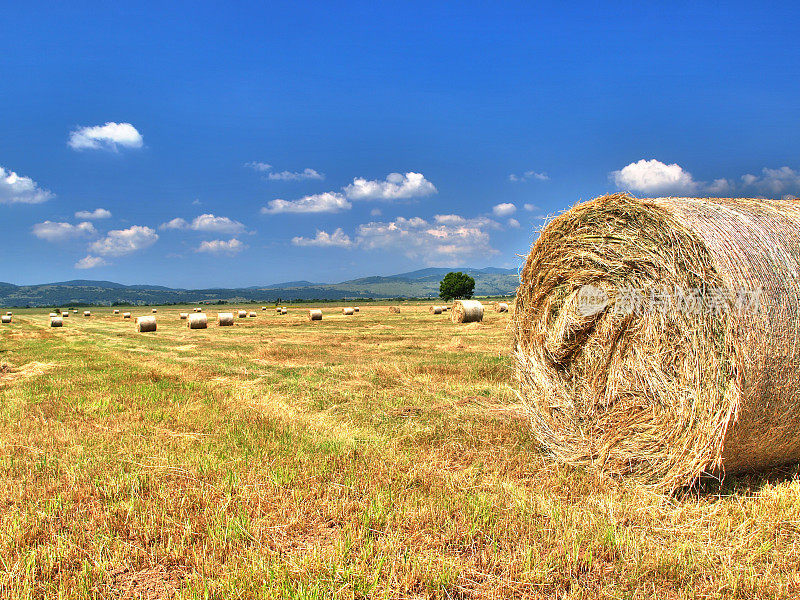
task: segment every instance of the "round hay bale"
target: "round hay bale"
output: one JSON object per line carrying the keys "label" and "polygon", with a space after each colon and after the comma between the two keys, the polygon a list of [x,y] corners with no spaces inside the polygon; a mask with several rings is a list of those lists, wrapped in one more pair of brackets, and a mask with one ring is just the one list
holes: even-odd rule
{"label": "round hay bale", "polygon": [[354,312],[356,313],[360,312],[360,307],[353,307]]}
{"label": "round hay bale", "polygon": [[452,308],[451,321],[454,323],[467,323],[480,322],[483,320],[484,310],[482,303],[476,300],[457,300]]}
{"label": "round hay bale", "polygon": [[50,318],[50,326],[53,327],[62,327],[63,325],[63,320],[61,316],[54,316]]}
{"label": "round hay bale", "polygon": [[7,315],[2,315],[2,317],[0,317],[1,322],[5,324],[8,324],[12,322],[12,315],[6,314]]}
{"label": "round hay bale", "polygon": [[343,315],[353,315],[354,313],[354,308],[352,307],[343,307],[342,310]]}
{"label": "round hay bale", "polygon": [[267,307],[266,306],[262,306],[261,309],[262,311],[266,311],[267,309]]}
{"label": "round hay bale", "polygon": [[800,458],[800,354],[797,350],[800,320],[800,204],[795,200],[663,198],[642,200],[617,193],[577,205],[547,225],[532,248],[522,273],[513,320],[520,397],[530,416],[537,439],[558,459],[573,464],[584,464],[611,474],[628,474],[661,491],[673,491],[695,483],[705,473],[717,476],[795,462]]}
{"label": "round hay bale", "polygon": [[113,309],[113,314],[116,315],[120,314],[120,310],[118,309]]}
{"label": "round hay bale", "polygon": [[400,313],[400,307],[398,306],[389,306],[389,312],[392,313]]}
{"label": "round hay bale", "polygon": [[246,318],[247,316],[247,311],[243,310],[238,310],[238,318]]}
{"label": "round hay bale", "polygon": [[284,315],[288,313],[288,312],[287,308],[283,307],[284,308],[281,308],[280,314]]}
{"label": "round hay bale", "polygon": [[65,311],[61,313],[61,317],[64,318],[66,318],[70,316],[70,313],[67,311]]}
{"label": "round hay bale", "polygon": [[179,319],[182,320],[187,320],[189,315],[187,314],[189,313],[179,313]]}
{"label": "round hay bale", "polygon": [[48,314],[50,318],[61,316],[58,313],[52,312]]}
{"label": "round hay bale", "polygon": [[155,332],[157,327],[156,322],[156,318],[152,316],[141,316],[136,318],[136,324],[138,333],[151,332]]}
{"label": "round hay bale", "polygon": [[154,314],[158,312],[156,308],[153,308],[151,312]]}
{"label": "round hay bale", "polygon": [[90,317],[91,315],[91,311],[85,310],[83,313],[84,316],[86,317]]}
{"label": "round hay bale", "polygon": [[6,314],[8,316],[13,316],[13,312],[11,311],[7,311]]}
{"label": "round hay bale", "polygon": [[276,307],[276,312],[277,314],[281,314],[282,310],[282,308],[280,307]]}
{"label": "round hay bale", "polygon": [[234,316],[232,312],[226,312],[224,313],[217,313],[218,326],[234,326]]}
{"label": "round hay bale", "polygon": [[507,312],[508,310],[508,304],[504,302],[496,302],[494,306],[496,312],[502,313],[503,312]]}
{"label": "round hay bale", "polygon": [[440,314],[443,312],[441,306],[430,306],[428,311],[432,314]]}
{"label": "round hay bale", "polygon": [[77,312],[77,309],[73,309],[72,312],[73,314],[77,314],[78,310]]}
{"label": "round hay bale", "polygon": [[309,312],[309,320],[313,321],[318,320],[322,320],[322,315],[323,317],[322,311],[319,309],[310,309]]}
{"label": "round hay bale", "polygon": [[206,314],[202,313],[193,313],[190,315],[188,315],[187,324],[188,329],[206,329],[208,326],[208,318]]}
{"label": "round hay bale", "polygon": [[250,311],[252,312],[249,312],[249,316],[250,318],[254,318],[257,317],[257,314],[258,313]]}
{"label": "round hay bale", "polygon": [[126,312],[122,314],[124,320],[125,319],[129,319],[131,318],[131,314],[130,312]]}

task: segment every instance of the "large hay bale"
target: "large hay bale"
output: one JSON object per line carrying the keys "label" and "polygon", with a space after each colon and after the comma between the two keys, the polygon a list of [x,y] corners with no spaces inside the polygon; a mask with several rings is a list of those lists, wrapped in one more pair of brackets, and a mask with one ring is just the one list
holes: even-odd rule
{"label": "large hay bale", "polygon": [[62,327],[63,325],[63,320],[61,316],[52,316],[50,319],[50,326],[53,327]]}
{"label": "large hay bale", "polygon": [[243,310],[238,310],[238,318],[246,318],[247,316],[247,311]]}
{"label": "large hay bale", "polygon": [[204,313],[193,313],[188,316],[187,323],[187,327],[190,329],[206,329],[208,326],[208,316]]}
{"label": "large hay bale", "polygon": [[348,315],[353,315],[355,311],[353,307],[343,307],[342,310],[342,314],[345,315],[350,316]]}
{"label": "large hay bale", "polygon": [[83,313],[84,316],[86,317],[90,317],[91,315],[91,311],[85,310]]}
{"label": "large hay bale", "polygon": [[428,311],[432,314],[442,314],[443,311],[441,306],[436,305],[434,306],[430,306]]}
{"label": "large hay bale", "polygon": [[218,326],[234,326],[234,316],[232,312],[225,312],[223,313],[217,313]]}
{"label": "large hay bale", "polygon": [[392,313],[400,313],[400,307],[398,306],[389,306],[389,312]]}
{"label": "large hay bale", "polygon": [[310,309],[309,312],[309,320],[313,321],[318,320],[322,320],[322,315],[323,317],[322,311],[319,309]]}
{"label": "large hay bale", "polygon": [[[186,313],[182,312],[183,313],[179,313],[179,320],[187,320],[189,315],[190,314]],[[194,317],[194,314],[193,315]]]}
{"label": "large hay bale", "polygon": [[800,202],[776,200],[668,198],[639,200],[620,193],[579,204],[547,225],[534,245],[523,270],[513,320],[520,395],[530,415],[537,438],[556,458],[569,463],[591,465],[611,474],[631,474],[659,490],[672,491],[693,483],[706,472],[718,476],[800,460],[800,353],[797,348],[800,315]]}
{"label": "large hay bale", "polygon": [[0,321],[5,324],[8,324],[12,322],[12,315],[6,314],[7,315],[2,315],[2,317],[0,317]]}
{"label": "large hay bale", "polygon": [[452,323],[465,323],[480,322],[483,320],[484,308],[481,302],[474,300],[456,300],[452,308],[451,319]]}
{"label": "large hay bale", "polygon": [[124,320],[125,319],[130,319],[131,317],[131,313],[129,312],[125,312],[122,315]]}
{"label": "large hay bale", "polygon": [[156,317],[152,316],[141,316],[136,318],[136,324],[138,333],[151,332],[155,332],[157,327],[156,322]]}
{"label": "large hay bale", "polygon": [[508,304],[504,302],[495,302],[494,307],[495,311],[500,313],[509,311],[508,310]]}

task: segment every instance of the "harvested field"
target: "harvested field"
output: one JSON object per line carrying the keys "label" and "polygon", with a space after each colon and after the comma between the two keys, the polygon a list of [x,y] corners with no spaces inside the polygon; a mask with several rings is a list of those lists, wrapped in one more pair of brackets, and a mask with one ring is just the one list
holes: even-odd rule
{"label": "harvested field", "polygon": [[555,463],[541,452],[515,402],[508,313],[485,311],[483,322],[464,325],[430,317],[427,304],[406,302],[398,315],[385,304],[361,303],[358,318],[343,316],[340,306],[325,306],[325,320],[310,323],[304,304],[282,316],[269,311],[226,327],[191,330],[177,316],[188,307],[158,307],[158,332],[139,336],[134,323],[104,311],[51,331],[47,312],[15,308],[14,323],[0,329],[0,592],[2,598],[461,598],[719,598],[792,597],[799,593],[797,525],[800,521],[800,483],[795,466],[766,476],[741,476],[681,498],[653,494],[638,484]]}

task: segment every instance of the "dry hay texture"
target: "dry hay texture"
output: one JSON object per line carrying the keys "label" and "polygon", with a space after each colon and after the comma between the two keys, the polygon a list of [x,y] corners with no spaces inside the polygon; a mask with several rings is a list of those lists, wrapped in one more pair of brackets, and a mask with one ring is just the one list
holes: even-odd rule
{"label": "dry hay texture", "polygon": [[[760,469],[800,460],[800,351],[798,347],[800,287],[800,209],[799,201],[676,198],[638,199],[618,193],[579,204],[547,225],[534,245],[523,270],[513,321],[519,390],[539,442],[557,458],[567,463],[589,465],[611,475],[632,475],[658,491],[673,492],[697,482],[700,477]],[[583,285],[593,286],[602,303],[580,305]],[[646,309],[633,311],[639,301],[630,302],[631,290],[642,290]],[[678,303],[679,290],[700,290],[686,303]],[[758,292],[743,303],[733,299],[733,291]]]}
{"label": "dry hay texture", "polygon": [[442,307],[440,306],[430,306],[429,309],[429,313],[434,314],[441,314],[442,312]]}
{"label": "dry hay texture", "polygon": [[480,301],[472,300],[457,300],[452,308],[451,319],[452,323],[463,323],[482,322],[484,314],[484,307]]}
{"label": "dry hay texture", "polygon": [[[206,313],[193,313],[190,315],[188,315],[187,322],[187,327],[190,329],[206,329],[208,326],[208,319]],[[231,321],[232,323],[232,316]]]}
{"label": "dry hay texture", "polygon": [[398,306],[389,306],[389,312],[392,313],[400,313],[400,307]]}
{"label": "dry hay texture", "polygon": [[179,320],[187,320],[189,315],[187,314],[189,313],[185,313],[181,312],[183,313],[179,313]]}
{"label": "dry hay texture", "polygon": [[51,316],[50,319],[50,327],[62,327],[63,325],[63,321],[62,317],[58,316]]}
{"label": "dry hay texture", "polygon": [[92,316],[91,315],[91,311],[87,311],[89,310],[85,311],[84,311],[83,315],[86,317]]}
{"label": "dry hay texture", "polygon": [[152,332],[156,331],[157,327],[156,321],[156,317],[152,316],[142,316],[136,318],[137,331],[140,333],[148,332]]}
{"label": "dry hay texture", "polygon": [[217,313],[218,326],[234,326],[234,316],[232,312],[225,312],[223,313]]}
{"label": "dry hay texture", "polygon": [[313,321],[316,320],[322,320],[323,312],[319,309],[310,309],[309,312],[309,320]]}
{"label": "dry hay texture", "polygon": [[494,304],[494,308],[496,312],[507,312],[508,310],[508,304],[504,302],[497,302]]}
{"label": "dry hay texture", "polygon": [[131,314],[130,312],[126,312],[122,314],[124,320],[125,319],[129,319],[131,318]]}
{"label": "dry hay texture", "polygon": [[3,315],[1,319],[0,319],[2,323],[11,323],[12,321],[12,316],[10,315]]}
{"label": "dry hay texture", "polygon": [[244,310],[238,310],[237,314],[238,316],[238,318],[246,318],[248,313]]}
{"label": "dry hay texture", "polygon": [[353,307],[343,307],[342,310],[343,315],[354,315],[354,311],[355,312]]}

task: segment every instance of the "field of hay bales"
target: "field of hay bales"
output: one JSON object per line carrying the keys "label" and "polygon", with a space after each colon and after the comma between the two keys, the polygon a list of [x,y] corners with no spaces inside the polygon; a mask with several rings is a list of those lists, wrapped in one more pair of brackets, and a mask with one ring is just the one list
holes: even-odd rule
{"label": "field of hay bales", "polygon": [[[453,324],[448,313],[430,314],[427,304],[404,303],[400,313],[389,312],[388,304],[361,303],[359,313],[345,317],[341,306],[323,305],[324,319],[310,322],[307,306],[289,306],[288,315],[246,306],[219,309],[257,311],[257,317],[236,318],[233,327],[217,327],[215,307],[208,310],[209,328],[192,330],[178,316],[193,307],[157,307],[157,332],[137,333],[135,323],[100,307],[84,318],[82,309],[51,330],[48,309],[14,309],[13,323],[0,325],[0,598],[695,598],[796,597],[800,592],[800,485],[795,468],[760,476],[743,476],[681,496],[659,496],[631,481],[610,479],[553,462],[539,450],[516,404],[508,312],[485,311],[482,323]],[[121,310],[140,316],[152,314],[150,307]]]}

